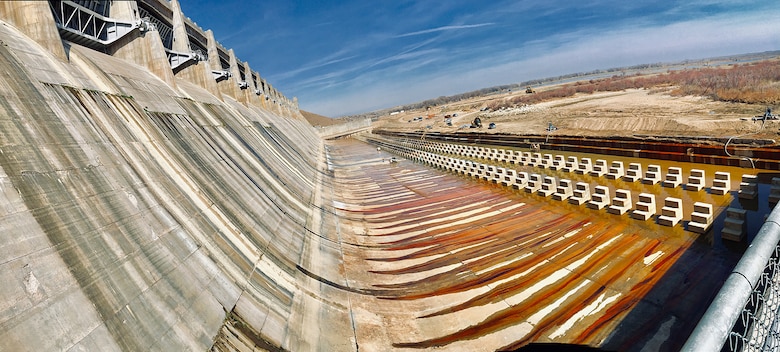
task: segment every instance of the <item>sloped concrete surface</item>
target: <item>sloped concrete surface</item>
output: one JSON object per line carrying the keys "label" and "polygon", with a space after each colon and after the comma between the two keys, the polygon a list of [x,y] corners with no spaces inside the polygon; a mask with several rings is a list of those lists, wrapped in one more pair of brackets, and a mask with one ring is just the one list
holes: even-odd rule
{"label": "sloped concrete surface", "polygon": [[[298,265],[315,266],[332,261],[327,248],[306,241],[313,231],[328,231],[327,214],[315,218],[312,211],[323,146],[318,134],[300,118],[283,116],[224,97],[225,104],[197,86],[180,81],[175,90],[142,67],[84,48],[67,45],[69,62],[60,61],[5,23],[0,23],[0,138],[0,237],[0,274],[5,283],[0,291],[0,350],[205,350],[223,345],[218,334],[236,320],[252,336],[247,343],[291,350],[345,350],[329,344],[350,340],[351,326],[338,324],[347,313],[336,296],[332,313],[321,304],[319,282],[303,277]],[[330,321],[326,337],[304,336],[308,324],[318,325],[320,320]]]}

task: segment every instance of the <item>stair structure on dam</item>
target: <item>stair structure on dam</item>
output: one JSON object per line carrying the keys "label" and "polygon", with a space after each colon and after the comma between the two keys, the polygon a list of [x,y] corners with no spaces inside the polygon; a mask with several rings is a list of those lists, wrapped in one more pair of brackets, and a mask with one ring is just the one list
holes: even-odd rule
{"label": "stair structure on dam", "polygon": [[[731,194],[740,173],[730,168],[714,176],[705,168],[701,191],[624,181],[629,173],[641,178],[646,162],[621,172],[591,172],[594,165],[602,171],[615,160],[401,139],[366,133],[339,140],[324,140],[371,130],[370,120],[323,131],[311,127],[300,114],[296,100],[283,96],[236,54],[182,14],[178,0],[111,1],[0,1],[0,154],[0,351],[250,351],[512,350],[535,342],[582,344],[613,350],[678,350],[741,253],[718,240],[726,207],[742,207]],[[657,224],[658,213],[630,200],[681,198],[681,221],[671,228]],[[608,201],[620,189],[620,210],[615,214],[585,206],[600,194]],[[744,238],[754,237],[757,211],[744,211]],[[756,185],[757,198],[740,201],[762,208],[763,184]],[[647,212],[640,219],[629,216],[638,210]]]}

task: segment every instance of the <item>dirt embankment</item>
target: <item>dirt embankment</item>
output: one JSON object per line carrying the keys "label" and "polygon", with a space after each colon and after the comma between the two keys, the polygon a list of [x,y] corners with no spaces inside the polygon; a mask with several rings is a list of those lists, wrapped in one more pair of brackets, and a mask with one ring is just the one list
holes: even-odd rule
{"label": "dirt embankment", "polygon": [[[375,128],[409,131],[421,130],[447,132],[471,130],[467,125],[476,117],[480,117],[483,124],[482,132],[521,134],[545,134],[550,124],[558,129],[551,133],[583,136],[636,136],[649,135],[656,136],[728,138],[734,136],[759,139],[780,139],[780,121],[768,121],[764,124],[751,118],[763,113],[766,107],[754,104],[748,104],[717,102],[707,98],[687,96],[675,97],[668,94],[672,88],[661,89],[633,89],[617,92],[599,92],[591,94],[582,94],[528,106],[496,111],[479,111],[491,101],[497,99],[508,99],[523,92],[507,93],[486,98],[473,99],[442,107],[435,107],[427,110],[409,111],[380,119]],[[457,114],[452,120],[452,127],[446,124],[443,116]],[[488,131],[487,124],[496,123],[496,128]],[[422,116],[422,120],[414,121],[417,116]]]}
{"label": "dirt embankment", "polygon": [[301,113],[308,122],[313,126],[328,126],[343,122],[343,121],[336,119],[331,118],[321,115],[303,110],[300,110]]}

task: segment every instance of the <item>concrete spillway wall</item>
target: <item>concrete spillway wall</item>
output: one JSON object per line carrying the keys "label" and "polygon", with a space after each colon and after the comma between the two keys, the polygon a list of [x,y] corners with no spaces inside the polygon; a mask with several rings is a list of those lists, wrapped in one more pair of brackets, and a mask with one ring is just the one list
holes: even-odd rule
{"label": "concrete spillway wall", "polygon": [[370,118],[364,118],[333,125],[320,127],[318,131],[320,136],[324,139],[336,138],[362,132],[370,131],[372,122]]}
{"label": "concrete spillway wall", "polygon": [[[345,311],[337,306],[322,308],[318,283],[307,281],[299,269],[319,265],[335,267],[328,280],[338,282],[336,257],[319,254],[327,240],[318,236],[328,225],[328,214],[320,207],[323,144],[316,131],[301,118],[256,104],[242,103],[230,95],[215,96],[205,88],[176,77],[168,83],[146,67],[65,42],[65,60],[4,21],[0,24],[0,175],[0,351],[45,350],[184,350],[235,349],[243,345],[294,350],[317,348],[343,350],[329,341],[345,342],[351,330]],[[328,337],[305,331],[309,323],[315,327],[328,321]]]}

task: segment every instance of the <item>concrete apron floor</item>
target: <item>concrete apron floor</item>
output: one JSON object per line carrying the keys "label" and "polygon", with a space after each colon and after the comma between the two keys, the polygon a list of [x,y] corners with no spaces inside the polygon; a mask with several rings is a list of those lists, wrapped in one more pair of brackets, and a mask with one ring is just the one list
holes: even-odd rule
{"label": "concrete apron floor", "polygon": [[[434,349],[480,351],[515,349],[533,342],[584,344],[612,350],[679,350],[746,246],[720,242],[715,229],[704,235],[688,232],[680,225],[672,228],[591,209],[580,207],[438,170],[408,160],[390,161],[392,155],[360,141],[348,139],[330,142],[334,168],[334,206],[340,214],[344,272],[352,291],[350,301],[357,345],[368,350],[417,350]],[[713,207],[720,210],[735,200],[730,194]]]}

